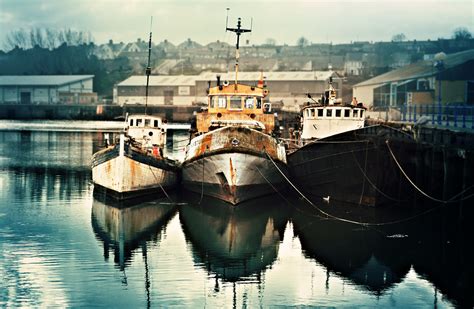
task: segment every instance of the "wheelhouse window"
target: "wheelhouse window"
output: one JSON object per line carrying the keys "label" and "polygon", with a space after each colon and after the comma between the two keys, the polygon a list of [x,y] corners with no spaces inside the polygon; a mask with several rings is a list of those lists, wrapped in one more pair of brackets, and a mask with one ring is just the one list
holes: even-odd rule
{"label": "wheelhouse window", "polygon": [[323,111],[325,110],[321,109],[318,109],[318,117],[323,117]]}
{"label": "wheelhouse window", "polygon": [[227,98],[224,96],[213,96],[211,99],[211,108],[226,108],[227,106]]}
{"label": "wheelhouse window", "polygon": [[358,117],[358,110],[355,110],[354,108],[353,113],[353,117],[356,118]]}
{"label": "wheelhouse window", "polygon": [[309,119],[310,115],[310,109],[307,109],[306,111],[306,115]]}
{"label": "wheelhouse window", "polygon": [[242,109],[242,97],[238,96],[231,96],[230,99],[230,109]]}
{"label": "wheelhouse window", "polygon": [[255,98],[253,97],[247,97],[245,100],[245,108],[248,109],[253,109],[254,107]]}
{"label": "wheelhouse window", "polygon": [[154,120],[154,127],[158,127],[158,120]]}
{"label": "wheelhouse window", "polygon": [[143,121],[142,119],[136,119],[136,124],[137,128],[139,125],[140,127]]}
{"label": "wheelhouse window", "polygon": [[332,109],[327,109],[326,112],[326,116],[328,117],[332,117]]}
{"label": "wheelhouse window", "polygon": [[364,110],[361,110],[360,113],[360,118],[363,118],[364,112]]}
{"label": "wheelhouse window", "polygon": [[150,119],[145,119],[145,123],[144,121],[145,127],[149,127],[150,125]]}
{"label": "wheelhouse window", "polygon": [[340,109],[336,109],[335,113],[335,117],[340,118],[341,116],[341,110]]}
{"label": "wheelhouse window", "polygon": [[315,109],[311,109],[311,117],[315,117]]}
{"label": "wheelhouse window", "polygon": [[130,126],[133,126],[134,120],[135,119],[130,119]]}
{"label": "wheelhouse window", "polygon": [[261,109],[262,107],[262,103],[261,98],[257,98],[257,109]]}
{"label": "wheelhouse window", "polygon": [[349,118],[350,116],[350,109],[345,109],[344,112],[344,116],[345,118]]}

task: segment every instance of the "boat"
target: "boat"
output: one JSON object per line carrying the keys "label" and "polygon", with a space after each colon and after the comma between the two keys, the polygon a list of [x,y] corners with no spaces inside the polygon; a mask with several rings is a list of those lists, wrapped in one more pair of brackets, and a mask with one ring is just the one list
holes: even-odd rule
{"label": "boat", "polygon": [[147,105],[149,76],[151,72],[150,63],[151,41],[151,31],[150,33],[148,63],[146,73],[147,77],[145,103],[145,113],[127,116],[125,120],[125,129],[120,134],[119,141],[95,153],[92,158],[92,179],[95,186],[119,200],[140,197],[146,194],[152,194],[161,193],[167,196],[167,190],[174,188],[178,184],[179,163],[163,156],[163,149],[166,142],[167,124],[161,117],[147,114]]}
{"label": "boat", "polygon": [[[406,149],[411,149],[413,145],[413,136],[391,127],[380,125],[364,126],[366,108],[355,100],[349,104],[344,104],[336,97],[336,93],[330,78],[329,87],[319,100],[302,108],[302,129],[301,138],[295,150],[288,154],[288,165],[291,172],[292,181],[303,191],[317,198],[331,199],[361,205],[373,206],[395,201],[403,200],[402,183],[399,169],[395,166],[387,149],[386,140],[392,140]],[[397,151],[397,155],[401,156],[404,151]]]}
{"label": "boat", "polygon": [[279,133],[279,128],[276,124],[276,117],[271,111],[271,104],[265,101],[268,95],[268,90],[264,85],[262,76],[257,85],[247,85],[238,83],[239,40],[240,34],[252,31],[241,27],[241,21],[239,17],[236,28],[226,28],[226,30],[236,33],[237,37],[236,51],[235,82],[221,81],[218,75],[217,84],[212,88],[209,83],[207,109],[197,113],[182,167],[182,185],[187,189],[205,195],[216,197],[234,205],[250,199],[268,194],[280,189],[286,184],[283,176],[286,171],[286,154],[284,146],[277,137]]}
{"label": "boat", "polygon": [[[354,98],[350,104],[342,104],[341,100],[337,98],[336,91],[333,86],[331,76],[329,83],[329,87],[322,96],[319,101],[313,101],[302,108],[301,113],[302,121],[301,144],[304,145],[312,141],[322,139],[330,136],[364,127],[365,114],[366,108]],[[308,96],[311,100],[312,98],[308,93]]]}

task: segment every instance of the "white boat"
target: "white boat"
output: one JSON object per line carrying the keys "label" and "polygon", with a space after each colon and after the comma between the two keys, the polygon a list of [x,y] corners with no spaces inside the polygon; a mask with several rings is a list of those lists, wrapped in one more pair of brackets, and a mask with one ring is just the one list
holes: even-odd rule
{"label": "white boat", "polygon": [[125,132],[121,133],[119,142],[94,154],[92,158],[92,176],[93,182],[98,189],[103,189],[112,196],[120,200],[128,198],[141,196],[148,193],[153,194],[161,193],[167,196],[167,190],[176,186],[178,181],[179,165],[174,161],[163,157],[163,148],[166,141],[166,124],[160,117],[147,114],[147,104],[149,77],[151,73],[150,61],[152,33],[150,31],[148,58],[148,65],[146,69],[147,80],[145,102],[145,113],[127,117],[125,121],[126,125]]}
{"label": "white boat", "polygon": [[319,102],[314,102],[303,107],[301,111],[302,123],[301,144],[306,144],[312,141],[322,139],[330,136],[364,127],[366,109],[361,103],[357,103],[355,100],[350,104],[344,104],[336,98],[336,92],[332,85],[332,80],[330,80],[329,87]]}
{"label": "white boat", "polygon": [[166,141],[166,125],[160,117],[142,114],[128,117],[125,132],[120,134],[119,142],[95,153],[92,158],[92,179],[95,186],[103,189],[112,196],[118,199],[123,199],[140,196],[149,193],[163,193],[167,195],[166,191],[175,187],[177,183],[179,167],[175,161],[163,157],[163,148]]}
{"label": "white boat", "polygon": [[216,87],[210,87],[208,91],[208,108],[197,115],[195,125],[182,167],[182,183],[185,188],[198,193],[216,197],[235,205],[246,200],[271,193],[280,188],[286,183],[281,171],[286,172],[286,155],[284,147],[275,136],[279,130],[275,120],[276,116],[272,114],[270,104],[264,101],[268,93],[263,84],[263,79],[255,86],[246,85],[238,83],[238,50],[240,34],[251,30],[241,28],[240,18],[236,28],[226,28],[237,34],[235,83],[231,84],[227,81],[221,82],[218,76]]}

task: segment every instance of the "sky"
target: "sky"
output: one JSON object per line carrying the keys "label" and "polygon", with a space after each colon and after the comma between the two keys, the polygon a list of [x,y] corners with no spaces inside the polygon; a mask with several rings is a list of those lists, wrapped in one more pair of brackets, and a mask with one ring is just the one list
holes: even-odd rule
{"label": "sky", "polygon": [[27,29],[38,27],[60,29],[72,29],[91,33],[96,44],[106,43],[110,38],[116,42],[130,42],[139,39],[147,39],[150,28],[150,16],[153,16],[152,30],[154,43],[166,39],[177,45],[189,38],[202,44],[218,40],[234,44],[235,38],[229,32],[225,33],[226,14],[229,14],[229,26],[235,26],[238,17],[242,18],[243,26],[249,28],[252,20],[252,33],[242,35],[243,43],[249,40],[249,44],[262,44],[269,38],[275,39],[277,44],[295,45],[298,38],[303,36],[313,43],[349,43],[353,41],[390,41],[394,34],[403,33],[408,40],[419,40],[445,38],[451,37],[455,28],[464,27],[474,34],[474,0],[290,0],[238,0],[234,1],[218,0],[23,0],[0,0],[0,47],[4,47],[5,37],[10,31],[22,28]]}

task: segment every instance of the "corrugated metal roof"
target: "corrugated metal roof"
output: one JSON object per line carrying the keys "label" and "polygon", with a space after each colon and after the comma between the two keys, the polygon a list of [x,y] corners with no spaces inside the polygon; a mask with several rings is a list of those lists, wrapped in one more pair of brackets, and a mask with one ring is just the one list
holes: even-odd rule
{"label": "corrugated metal roof", "polygon": [[0,86],[59,86],[76,82],[93,78],[95,75],[4,75],[0,77]]}
{"label": "corrugated metal roof", "polygon": [[[151,75],[149,81],[149,86],[195,86],[195,81],[197,76],[182,75],[176,76],[169,76],[165,75],[161,76],[157,76]],[[118,84],[118,86],[146,86],[146,76],[139,75],[141,76],[132,76],[123,81]]]}
{"label": "corrugated metal roof", "polygon": [[[438,71],[434,66],[434,60],[424,60],[383,74],[355,85],[353,86],[356,87],[380,84],[390,82],[401,81],[437,75]],[[444,70],[454,67],[463,63],[474,59],[474,49],[452,54],[448,54],[444,60]]]}
{"label": "corrugated metal roof", "polygon": [[[305,81],[318,80],[325,81],[335,74],[333,71],[292,71],[290,72],[264,72],[263,74],[267,82],[268,81]],[[235,72],[222,73],[205,72],[198,76],[197,80],[204,81],[211,80],[215,79],[217,74],[221,74],[221,80],[227,80],[231,81],[235,79]],[[238,72],[238,79],[244,81],[256,81],[260,79],[261,72]]]}

